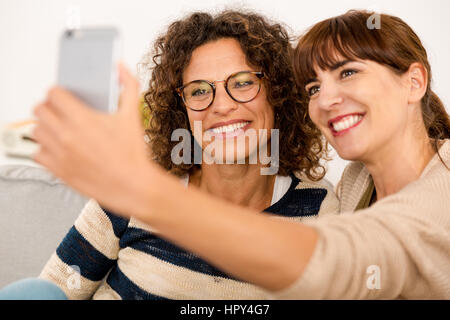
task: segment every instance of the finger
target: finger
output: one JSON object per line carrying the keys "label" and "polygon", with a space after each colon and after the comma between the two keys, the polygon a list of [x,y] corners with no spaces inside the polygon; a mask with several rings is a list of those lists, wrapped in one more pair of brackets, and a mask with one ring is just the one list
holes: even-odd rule
{"label": "finger", "polygon": [[[41,104],[36,106],[33,112],[34,116],[38,119],[36,129],[40,129],[38,131],[42,132],[46,132],[46,135],[51,136],[53,141],[59,139],[61,133],[65,128],[67,131],[67,127],[64,127],[61,121],[55,113],[49,106],[48,104]],[[41,137],[39,137],[33,137],[37,139]]]}
{"label": "finger", "polygon": [[53,86],[48,92],[47,98],[48,106],[54,110],[57,114],[57,115],[69,120],[78,120],[83,119],[85,113],[91,111],[89,108],[83,101],[67,90],[63,88],[58,86]]}
{"label": "finger", "polygon": [[59,177],[59,174],[57,164],[54,157],[49,150],[42,146],[41,145],[39,151],[35,153],[32,157],[33,161],[45,167],[56,176]]}
{"label": "finger", "polygon": [[39,146],[40,149],[44,149],[55,154],[56,154],[60,151],[61,146],[58,140],[56,139],[55,139],[54,135],[44,128],[38,125],[34,129],[32,133],[32,139],[34,139]]}
{"label": "finger", "polygon": [[76,175],[72,173],[74,167],[67,166],[67,155],[60,145],[56,147],[49,146],[48,144],[40,145],[39,149],[33,156],[32,154],[32,159],[37,163],[47,168],[53,175],[57,177],[63,181],[72,183],[73,187],[75,187],[74,183],[77,180],[71,181],[68,178],[76,177]]}
{"label": "finger", "polygon": [[123,88],[120,99],[120,104],[119,113],[125,113],[134,116],[139,115],[139,102],[140,98],[139,91],[139,83],[135,77],[133,76],[123,64],[124,63],[119,63],[119,78]]}
{"label": "finger", "polygon": [[31,156],[32,160],[44,166],[48,163],[48,154],[47,156],[48,151],[44,147],[40,145],[38,150]]}

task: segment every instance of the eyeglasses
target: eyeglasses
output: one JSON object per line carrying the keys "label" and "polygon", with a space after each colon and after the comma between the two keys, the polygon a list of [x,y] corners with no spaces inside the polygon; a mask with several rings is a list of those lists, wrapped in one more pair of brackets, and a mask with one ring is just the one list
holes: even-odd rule
{"label": "eyeglasses", "polygon": [[231,74],[226,80],[218,80],[211,82],[204,80],[194,80],[176,89],[176,91],[182,99],[186,107],[195,111],[200,111],[208,108],[213,102],[215,97],[216,89],[215,83],[220,82],[224,82],[224,86],[227,93],[234,101],[242,103],[250,102],[257,97],[261,87],[261,80],[264,76],[264,72],[246,71],[242,71]]}

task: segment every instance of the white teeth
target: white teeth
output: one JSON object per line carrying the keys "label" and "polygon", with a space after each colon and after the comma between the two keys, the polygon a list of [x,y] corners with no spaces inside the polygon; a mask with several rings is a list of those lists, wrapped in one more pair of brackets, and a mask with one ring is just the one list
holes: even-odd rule
{"label": "white teeth", "polygon": [[213,133],[219,134],[225,132],[227,133],[235,131],[247,125],[250,122],[239,122],[241,123],[236,123],[225,126],[218,127],[211,129]]}
{"label": "white teeth", "polygon": [[332,124],[334,130],[338,132],[349,128],[353,126],[360,121],[363,117],[362,115],[353,115],[344,118],[337,122],[333,123]]}

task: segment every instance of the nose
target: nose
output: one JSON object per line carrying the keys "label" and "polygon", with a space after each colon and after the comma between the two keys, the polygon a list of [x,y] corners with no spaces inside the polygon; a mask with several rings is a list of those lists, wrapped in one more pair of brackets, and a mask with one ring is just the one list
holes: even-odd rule
{"label": "nose", "polygon": [[216,91],[214,100],[211,106],[210,105],[211,111],[212,111],[217,114],[225,115],[232,111],[237,109],[238,107],[238,103],[231,98],[227,92],[224,85],[224,81],[217,81],[215,82],[216,86]]}
{"label": "nose", "polygon": [[342,91],[339,85],[335,81],[331,80],[326,80],[321,83],[320,87],[320,91],[318,96],[317,103],[320,108],[324,110],[330,110],[335,108],[341,104],[344,100]]}

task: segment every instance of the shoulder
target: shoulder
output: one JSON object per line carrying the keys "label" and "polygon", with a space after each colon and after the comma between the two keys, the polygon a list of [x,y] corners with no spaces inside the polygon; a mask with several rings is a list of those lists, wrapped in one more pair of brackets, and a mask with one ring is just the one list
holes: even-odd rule
{"label": "shoulder", "polygon": [[326,191],[326,194],[322,202],[318,216],[321,216],[331,214],[335,214],[339,212],[339,201],[334,191],[334,187],[332,183],[325,179],[323,179],[316,181],[311,180],[303,174],[299,172],[295,172],[294,175],[300,180],[297,186],[297,189],[320,189]]}
{"label": "shoulder", "polygon": [[344,168],[343,173],[341,178],[341,182],[353,182],[357,180],[361,175],[361,174],[365,175],[369,174],[366,168],[362,162],[356,161],[352,161]]}
{"label": "shoulder", "polygon": [[291,185],[286,193],[274,206],[280,211],[292,217],[315,217],[330,214],[337,213],[339,208],[339,202],[333,190],[333,185],[327,180],[312,181],[300,172],[294,172],[291,176],[292,180]]}
{"label": "shoulder", "polygon": [[[450,201],[450,171],[441,161],[438,157],[434,157],[427,166],[420,177],[407,185],[399,191],[380,200],[367,209],[367,213],[372,212],[378,217],[385,220],[400,221],[394,219],[402,219],[402,224],[406,224],[406,221],[410,221],[411,226],[421,226],[419,230],[427,226],[434,226],[435,230],[446,230],[447,234],[450,227],[450,217],[449,213]],[[448,154],[446,155],[442,151],[441,156],[443,161],[448,163]]]}
{"label": "shoulder", "polygon": [[369,187],[372,182],[372,179],[369,172],[362,162],[355,161],[348,164],[345,168],[342,175],[341,179],[338,184],[336,190],[337,196],[340,201],[340,211],[354,211],[367,188]]}
{"label": "shoulder", "polygon": [[450,197],[447,197],[450,193],[450,141],[448,138],[441,146],[439,150],[439,154],[436,154],[424,169],[419,179],[418,179],[407,186],[402,191],[410,193],[423,194],[429,193],[428,197],[435,196],[442,198],[439,202],[447,202],[447,205],[450,205]]}
{"label": "shoulder", "polygon": [[295,184],[295,190],[306,190],[323,193],[326,197],[331,198],[337,199],[332,183],[325,179],[323,179],[316,181],[310,180],[304,173],[297,171],[291,175],[293,178],[293,184]]}
{"label": "shoulder", "polygon": [[420,179],[431,179],[434,177],[438,177],[442,175],[448,179],[448,175],[450,174],[450,139],[441,140],[441,144],[437,154],[433,157],[425,168],[421,175]]}
{"label": "shoulder", "polygon": [[75,222],[75,226],[79,226],[80,224],[84,224],[87,226],[94,226],[97,228],[102,227],[108,228],[112,228],[116,237],[120,237],[127,227],[130,219],[126,219],[107,209],[102,207],[96,200],[91,198],[86,204],[82,211],[80,215]]}

